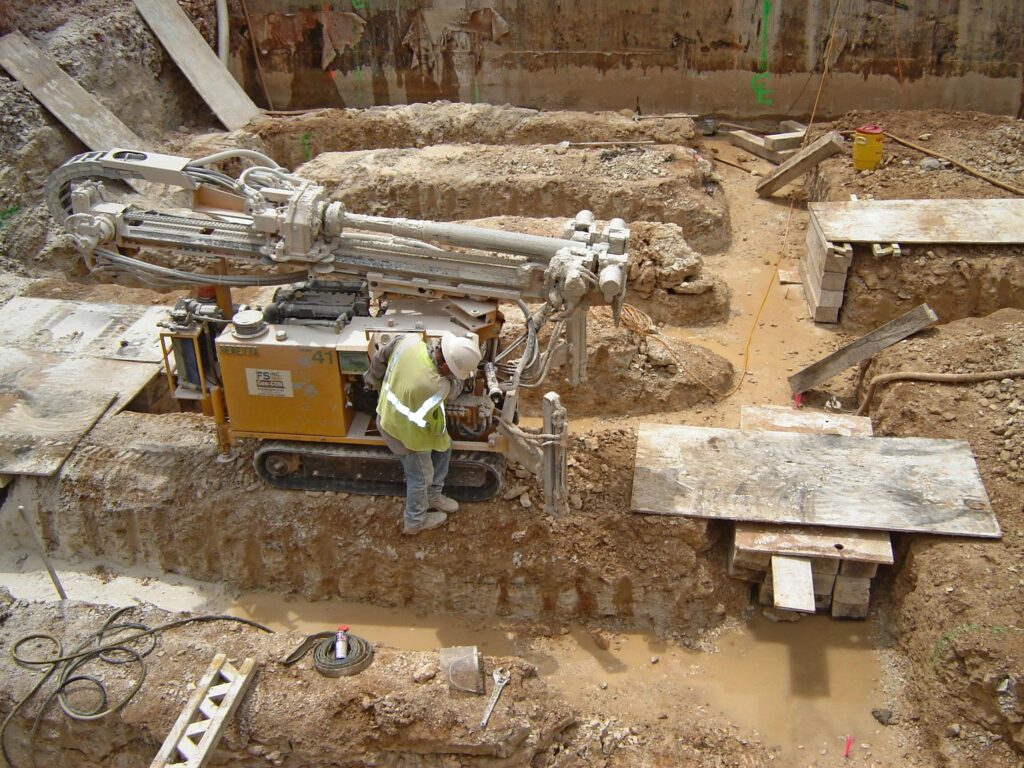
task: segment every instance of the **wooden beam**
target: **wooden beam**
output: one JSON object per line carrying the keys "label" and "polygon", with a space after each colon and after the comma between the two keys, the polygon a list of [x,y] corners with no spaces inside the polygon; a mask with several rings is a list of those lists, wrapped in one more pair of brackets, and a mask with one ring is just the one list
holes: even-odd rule
{"label": "wooden beam", "polygon": [[140,138],[92,95],[86,91],[41,50],[19,32],[15,31],[0,38],[0,64],[20,83],[32,93],[34,97],[90,149],[96,151],[106,151],[115,147],[140,148],[146,146]]}
{"label": "wooden beam", "polygon": [[772,194],[800,176],[809,171],[822,161],[832,155],[845,150],[845,144],[841,135],[835,131],[831,131],[798,152],[781,164],[778,168],[763,179],[756,185],[755,190],[759,196],[766,197]]}
{"label": "wooden beam", "polygon": [[793,132],[798,131],[806,132],[808,126],[795,120],[784,120],[779,123],[780,130]]}
{"label": "wooden beam", "polygon": [[773,150],[767,148],[762,138],[743,130],[735,130],[728,133],[730,143],[755,155],[776,164],[783,162],[792,153]]}
{"label": "wooden beam", "polygon": [[1002,535],[969,445],[966,441],[913,438],[849,437],[781,432],[760,432],[642,423],[638,432],[631,507],[636,512],[704,518],[997,538]]}
{"label": "wooden beam", "polygon": [[895,319],[813,364],[789,377],[788,381],[794,393],[805,392],[829,378],[886,348],[937,322],[937,315],[927,304],[923,304]]}
{"label": "wooden beam", "polygon": [[253,102],[220,61],[181,8],[172,0],[134,0],[137,9],[183,73],[228,130],[235,130],[262,116],[262,112]]}
{"label": "wooden beam", "polygon": [[803,141],[805,135],[805,131],[794,131],[790,132],[768,135],[764,137],[764,147],[774,151],[791,150],[799,149]]}

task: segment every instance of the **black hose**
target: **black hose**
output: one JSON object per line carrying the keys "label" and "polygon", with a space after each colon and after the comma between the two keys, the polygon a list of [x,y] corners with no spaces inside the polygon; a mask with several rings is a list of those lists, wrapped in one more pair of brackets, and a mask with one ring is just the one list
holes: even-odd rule
{"label": "black hose", "polygon": [[[128,606],[117,610],[108,617],[99,630],[89,635],[70,653],[65,655],[61,641],[52,635],[41,633],[26,635],[15,641],[11,650],[12,657],[20,666],[45,670],[43,677],[10,711],[0,727],[0,749],[10,768],[17,768],[7,748],[7,730],[15,715],[38,693],[51,677],[57,675],[58,683],[56,689],[49,693],[33,720],[27,747],[30,766],[36,768],[34,744],[39,727],[51,703],[56,699],[63,712],[72,719],[86,721],[98,720],[117,711],[128,703],[141,687],[146,675],[145,657],[156,647],[155,635],[161,632],[194,623],[229,621],[249,625],[266,632],[273,632],[269,628],[252,620],[220,614],[202,615],[173,621],[151,628],[139,622],[114,623],[125,613],[134,607]],[[138,666],[138,679],[120,701],[110,705],[106,688],[102,680],[92,675],[76,674],[77,670],[94,660],[116,665],[129,663]],[[70,685],[83,682],[93,686],[99,701],[92,709],[86,710],[74,706],[68,701],[67,690]],[[28,658],[19,653],[22,646],[34,640],[46,640],[56,649],[56,655],[48,657]],[[124,630],[134,633],[105,643],[106,635]],[[127,644],[149,637],[148,646],[138,651]]]}
{"label": "black hose", "polygon": [[356,635],[348,634],[348,651],[345,658],[336,658],[334,642],[337,633],[326,631],[309,635],[291,654],[282,661],[282,665],[289,666],[297,662],[313,648],[313,667],[322,675],[330,677],[348,676],[357,674],[371,665],[374,653],[372,643]]}

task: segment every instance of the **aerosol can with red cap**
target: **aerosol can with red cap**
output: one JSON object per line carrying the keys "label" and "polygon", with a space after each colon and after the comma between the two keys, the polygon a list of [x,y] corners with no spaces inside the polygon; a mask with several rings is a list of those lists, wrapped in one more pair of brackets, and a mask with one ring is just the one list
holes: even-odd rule
{"label": "aerosol can with red cap", "polygon": [[349,627],[346,625],[340,625],[337,632],[335,642],[335,653],[337,659],[343,659],[347,657],[348,651],[348,633]]}

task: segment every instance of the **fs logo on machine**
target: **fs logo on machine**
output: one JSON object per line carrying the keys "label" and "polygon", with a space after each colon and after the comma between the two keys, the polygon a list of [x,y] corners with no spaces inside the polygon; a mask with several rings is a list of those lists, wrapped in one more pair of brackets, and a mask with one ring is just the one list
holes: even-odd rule
{"label": "fs logo on machine", "polygon": [[255,396],[280,397],[293,397],[293,392],[291,372],[287,370],[257,369],[246,369],[247,382],[249,394]]}

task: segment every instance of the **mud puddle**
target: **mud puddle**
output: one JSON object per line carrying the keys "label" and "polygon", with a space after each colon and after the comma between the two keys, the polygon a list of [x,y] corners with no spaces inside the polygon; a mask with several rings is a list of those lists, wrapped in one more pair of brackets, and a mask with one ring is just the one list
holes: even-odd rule
{"label": "mud puddle", "polygon": [[[318,601],[261,592],[231,595],[212,585],[172,576],[148,574],[142,569],[116,569],[101,562],[72,564],[56,560],[56,570],[70,599],[120,606],[143,601],[171,610],[232,614],[260,622],[279,632],[313,633],[343,625],[372,642],[412,651],[429,651],[448,646],[476,645],[485,656],[520,655],[537,666],[538,673],[580,710],[633,722],[706,716],[735,730],[736,736],[774,747],[796,764],[810,764],[843,754],[846,736],[854,736],[853,758],[868,760],[899,754],[893,739],[871,715],[872,708],[886,706],[875,622],[836,622],[824,617],[809,617],[795,624],[769,622],[760,616],[717,635],[714,652],[691,651],[649,634],[596,632],[580,627],[554,637],[540,637],[494,626],[493,622],[400,608],[387,608],[333,599]],[[0,560],[0,582],[18,598],[55,601],[56,592],[37,555],[6,552]]]}
{"label": "mud puddle", "polygon": [[[842,756],[848,735],[854,737],[850,757],[869,760],[897,753],[895,741],[872,716],[871,709],[884,706],[883,671],[873,639],[878,627],[872,622],[835,622],[826,617],[809,617],[797,623],[773,623],[759,616],[717,637],[715,653],[690,651],[644,634],[613,635],[606,649],[600,647],[592,634],[582,630],[557,638],[537,639],[527,656],[551,684],[572,701],[587,700],[591,706],[623,718],[656,720],[678,717],[681,710],[726,720],[738,735],[778,749],[788,758],[787,764],[812,764],[824,756]],[[690,706],[680,708],[680,699]]]}

